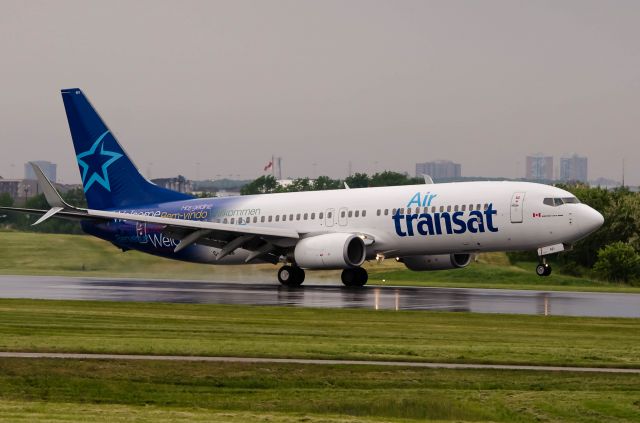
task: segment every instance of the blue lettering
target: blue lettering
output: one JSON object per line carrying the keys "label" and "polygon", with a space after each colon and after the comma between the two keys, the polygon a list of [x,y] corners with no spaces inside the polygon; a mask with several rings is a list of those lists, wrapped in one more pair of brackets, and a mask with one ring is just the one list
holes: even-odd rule
{"label": "blue lettering", "polygon": [[498,230],[497,228],[493,226],[493,215],[497,215],[497,211],[492,209],[492,204],[489,204],[488,208],[484,212],[485,217],[488,230],[492,232],[497,232]]}
{"label": "blue lettering", "polygon": [[453,219],[453,224],[457,226],[457,228],[454,228],[454,233],[459,234],[461,234],[467,231],[466,224],[461,218],[462,217],[464,213],[460,211],[456,212],[454,212],[452,217]]}
{"label": "blue lettering", "polygon": [[415,205],[419,207],[421,204],[421,200],[420,202],[421,196],[420,192],[416,192],[411,199],[407,204],[407,208],[411,207],[412,205],[413,204],[417,204]]}
{"label": "blue lettering", "polygon": [[[418,223],[417,226],[418,233],[422,235],[433,234],[434,231],[433,226],[433,221],[431,215],[426,213],[419,214],[421,219]],[[425,229],[425,224],[428,229],[429,230]]]}
{"label": "blue lettering", "polygon": [[404,217],[404,215],[400,214],[399,210],[391,217],[393,218],[397,235],[401,237],[405,237],[406,233],[402,231],[401,225],[401,221]]}
{"label": "blue lettering", "polygon": [[[421,214],[404,214],[402,209],[398,209],[392,217],[396,233],[399,237],[414,236],[417,229],[418,234],[423,235],[462,234],[467,232],[476,233],[483,233],[487,230],[491,232],[497,232],[500,230],[495,225],[493,218],[498,213],[490,203],[484,211],[476,210],[469,211],[467,216],[464,211],[448,212],[439,212],[431,213],[425,212]],[[150,237],[152,243],[166,244],[167,240]],[[420,194],[416,193],[409,205],[420,200]],[[425,193],[424,199],[429,198],[428,203],[435,194],[428,197]]]}

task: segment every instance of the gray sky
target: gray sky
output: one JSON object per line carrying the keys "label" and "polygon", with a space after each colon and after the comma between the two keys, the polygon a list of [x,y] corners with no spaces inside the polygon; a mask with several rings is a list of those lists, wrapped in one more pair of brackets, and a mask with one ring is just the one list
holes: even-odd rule
{"label": "gray sky", "polygon": [[640,1],[632,1],[310,1],[0,1],[0,152],[0,176],[21,177],[26,160],[48,160],[58,163],[58,175],[67,183],[80,181],[59,89],[81,87],[145,175],[150,167],[154,177],[182,174],[192,178],[237,175],[246,178],[258,177],[272,154],[283,156],[284,176],[314,176],[314,162],[317,173],[344,178],[351,159],[354,171],[397,170],[413,173],[416,160],[449,159],[463,163],[463,176],[524,176],[524,155],[541,151],[557,157],[574,152],[589,156],[589,178],[604,176],[620,180],[622,157],[627,159],[627,183],[640,184]]}

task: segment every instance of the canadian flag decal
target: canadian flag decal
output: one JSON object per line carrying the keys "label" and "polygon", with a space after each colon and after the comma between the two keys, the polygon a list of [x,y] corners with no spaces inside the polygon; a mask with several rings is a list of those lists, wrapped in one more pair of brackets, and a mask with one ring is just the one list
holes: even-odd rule
{"label": "canadian flag decal", "polygon": [[537,217],[541,217],[541,213],[533,213],[533,217],[535,218]]}

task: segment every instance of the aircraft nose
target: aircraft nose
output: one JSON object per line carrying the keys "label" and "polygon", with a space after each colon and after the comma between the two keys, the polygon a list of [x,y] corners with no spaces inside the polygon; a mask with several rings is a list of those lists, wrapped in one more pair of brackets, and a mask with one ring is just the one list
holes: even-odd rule
{"label": "aircraft nose", "polygon": [[601,213],[594,209],[586,205],[584,212],[582,214],[582,219],[581,225],[584,230],[588,233],[592,233],[598,229],[602,226],[604,222],[604,218]]}

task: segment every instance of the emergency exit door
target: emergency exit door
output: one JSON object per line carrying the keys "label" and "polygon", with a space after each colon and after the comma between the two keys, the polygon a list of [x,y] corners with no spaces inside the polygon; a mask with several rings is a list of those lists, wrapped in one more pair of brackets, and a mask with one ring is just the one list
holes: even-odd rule
{"label": "emergency exit door", "polygon": [[523,204],[525,193],[521,192],[517,192],[513,194],[511,201],[510,211],[511,223],[523,223]]}

